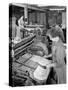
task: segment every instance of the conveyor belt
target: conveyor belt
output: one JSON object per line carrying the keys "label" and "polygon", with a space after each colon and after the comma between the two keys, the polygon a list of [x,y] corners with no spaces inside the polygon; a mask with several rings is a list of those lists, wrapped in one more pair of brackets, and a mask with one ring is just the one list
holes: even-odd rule
{"label": "conveyor belt", "polygon": [[14,46],[13,49],[14,50],[27,43],[33,40],[36,36],[34,35],[26,38],[25,38],[19,43]]}
{"label": "conveyor belt", "polygon": [[34,38],[37,36],[33,35],[29,37],[24,39],[19,43],[15,45],[14,45],[12,49],[14,50],[14,57],[17,58],[20,56],[23,56],[21,55],[25,54],[26,50],[32,45],[33,42],[34,44]]}
{"label": "conveyor belt", "polygon": [[21,53],[27,49],[33,42],[32,40],[31,42],[25,45],[26,46],[22,48],[17,51],[15,51],[15,56]]}

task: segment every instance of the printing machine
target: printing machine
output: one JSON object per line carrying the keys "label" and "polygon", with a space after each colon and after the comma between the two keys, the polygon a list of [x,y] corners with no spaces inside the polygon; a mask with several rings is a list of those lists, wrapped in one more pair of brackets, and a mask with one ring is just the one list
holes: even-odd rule
{"label": "printing machine", "polygon": [[[18,86],[23,85],[21,86],[29,85],[27,86],[32,85],[38,85],[43,83],[44,81],[46,84],[46,80],[39,80],[35,78],[34,78],[33,74],[34,72],[37,68],[39,64],[35,62],[30,60],[32,57],[33,56],[32,53],[29,53],[28,50],[29,49],[32,47],[34,48],[33,46],[35,38],[36,38],[36,35],[30,35],[30,36],[25,38],[18,43],[16,44],[12,44],[11,47],[12,45],[12,49],[14,52],[14,57],[11,57],[10,60],[11,63],[10,64],[9,70],[10,68],[10,73],[8,74],[13,75],[9,77],[12,79],[9,79],[11,83],[8,83],[13,85],[11,86]],[[49,74],[50,70],[49,71],[48,69],[47,74]],[[36,48],[35,49],[39,48],[38,47]],[[39,49],[39,50],[43,51],[40,49]]]}
{"label": "printing machine", "polygon": [[[27,54],[27,50],[34,43],[34,40],[36,36],[35,35],[31,35],[21,40],[21,41],[18,43],[17,44],[12,43],[12,44],[9,44],[10,49],[9,50],[10,50],[10,53],[9,53],[10,55],[9,55],[9,58],[10,60],[9,60],[10,63],[9,63],[10,65],[9,65],[9,72],[11,72],[9,73],[10,74],[10,77],[11,79],[8,80],[13,80],[15,82],[15,80],[18,80],[19,77],[19,80],[21,80],[21,81],[25,79],[26,80],[28,78],[28,74],[27,73],[29,73],[28,70],[31,68],[31,69],[33,69],[32,67],[29,66],[29,65],[25,65],[24,62],[26,62],[27,60],[29,60],[30,57],[32,57],[28,54],[28,56],[26,54]],[[21,66],[22,65],[24,66],[24,70],[22,69],[22,71],[19,69],[19,65]],[[8,83],[14,86],[16,85],[16,83],[12,84],[12,82],[10,81],[11,83]],[[13,50],[14,53],[14,56],[12,57],[12,54],[11,51]],[[15,74],[15,72],[18,74]],[[25,54],[26,56],[24,56]],[[24,59],[23,57],[25,57]],[[22,75],[21,75],[22,72]],[[26,70],[24,71],[24,70]],[[11,49],[11,50],[10,49]],[[12,76],[11,75],[12,75]]]}

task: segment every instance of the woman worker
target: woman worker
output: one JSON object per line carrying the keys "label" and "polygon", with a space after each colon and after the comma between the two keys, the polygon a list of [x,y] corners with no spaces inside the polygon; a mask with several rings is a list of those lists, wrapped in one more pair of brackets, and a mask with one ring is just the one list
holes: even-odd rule
{"label": "woman worker", "polygon": [[[47,32],[47,36],[49,36],[52,41],[52,58],[52,63],[49,65],[46,66],[49,68],[53,67],[56,72],[58,80],[57,84],[58,82],[58,84],[62,84],[66,83],[66,67],[64,59],[66,54],[65,53],[65,48],[63,44],[63,38],[61,37],[61,33],[60,32],[55,30],[56,29],[51,29]],[[47,55],[49,56],[45,56],[46,58],[50,56],[51,56],[51,55]]]}

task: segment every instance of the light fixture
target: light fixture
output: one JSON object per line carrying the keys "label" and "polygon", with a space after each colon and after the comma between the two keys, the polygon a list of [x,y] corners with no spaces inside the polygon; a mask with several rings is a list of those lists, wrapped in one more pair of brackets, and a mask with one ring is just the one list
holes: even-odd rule
{"label": "light fixture", "polygon": [[65,10],[65,8],[51,8],[48,10],[54,11],[55,10],[59,10],[57,11],[61,10]]}
{"label": "light fixture", "polygon": [[40,7],[44,6],[46,5],[41,4],[37,5]]}

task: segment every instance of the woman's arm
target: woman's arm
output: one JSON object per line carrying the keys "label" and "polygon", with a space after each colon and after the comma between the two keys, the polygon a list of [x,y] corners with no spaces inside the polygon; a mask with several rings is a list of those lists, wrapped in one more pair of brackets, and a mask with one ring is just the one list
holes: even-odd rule
{"label": "woman's arm", "polygon": [[49,64],[46,66],[47,68],[56,67],[56,62]]}
{"label": "woman's arm", "polygon": [[46,69],[49,68],[56,67],[56,63],[51,63],[45,66],[43,66],[39,64],[42,68]]}
{"label": "woman's arm", "polygon": [[47,58],[52,57],[52,54],[48,54],[50,55],[45,56],[47,55],[44,55],[44,58]]}
{"label": "woman's arm", "polygon": [[60,64],[56,62],[54,62],[52,63],[47,65],[46,67],[49,68],[54,67],[58,68],[62,68],[63,66],[63,64]]}

